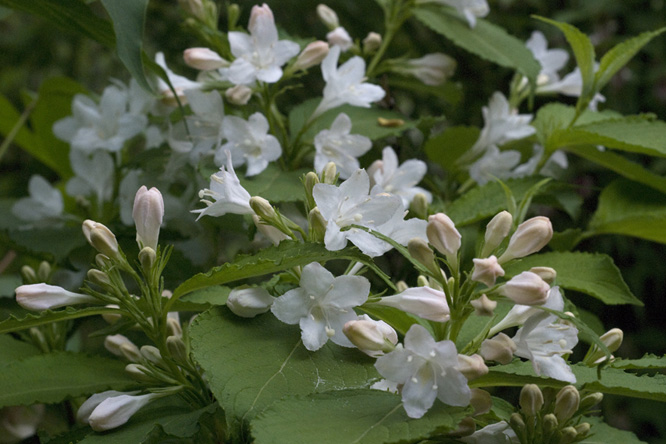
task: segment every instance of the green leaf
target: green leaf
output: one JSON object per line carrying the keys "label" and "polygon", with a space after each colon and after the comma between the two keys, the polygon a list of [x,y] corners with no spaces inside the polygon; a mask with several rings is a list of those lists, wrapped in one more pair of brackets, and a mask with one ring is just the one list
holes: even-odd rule
{"label": "green leaf", "polygon": [[19,246],[31,252],[41,253],[45,253],[53,256],[56,261],[60,261],[66,258],[71,251],[86,244],[85,238],[81,233],[80,227],[64,227],[62,228],[49,228],[29,230],[12,230],[8,232],[9,238]]}
{"label": "green leaf", "polygon": [[643,441],[639,440],[633,432],[617,429],[605,423],[602,418],[596,417],[585,417],[583,421],[591,424],[591,436],[579,442],[582,444],[648,444]]}
{"label": "green leaf", "polygon": [[9,335],[4,334],[0,336],[0,366],[3,366],[11,362],[26,358],[40,354],[40,351],[33,344],[18,340]]}
{"label": "green leaf", "polygon": [[535,254],[511,263],[504,267],[507,277],[514,276],[533,267],[540,266],[551,267],[557,271],[557,276],[555,284],[567,289],[585,293],[610,305],[629,304],[643,306],[642,302],[633,295],[610,257],[606,255],[580,252],[551,252],[540,254]]}
{"label": "green leaf", "polygon": [[251,421],[251,430],[257,444],[308,444],[312,443],[329,444],[345,443],[354,444],[396,443],[417,442],[430,436],[441,434],[456,428],[458,423],[469,413],[468,409],[447,406],[437,400],[424,417],[417,419],[409,418],[405,412],[399,395],[381,391],[365,389],[367,390],[343,390],[287,399],[277,402]]}
{"label": "green leaf", "polygon": [[454,126],[446,129],[441,133],[429,139],[425,144],[424,149],[429,160],[437,163],[449,172],[455,170],[456,162],[460,156],[469,150],[474,144],[478,138],[480,131],[477,127],[459,126]]}
{"label": "green leaf", "polygon": [[145,24],[147,7],[149,0],[101,0],[101,1],[112,20],[117,41],[116,48],[119,57],[132,75],[143,88],[148,91],[152,90],[145,76],[142,58],[142,45],[143,31]]}
{"label": "green leaf", "polygon": [[591,99],[595,92],[594,87],[595,74],[594,70],[595,52],[593,45],[588,37],[575,27],[566,23],[559,22],[542,17],[535,16],[536,18],[559,28],[564,34],[574,53],[577,65],[580,69],[583,83],[583,86],[580,100]]}
{"label": "green leaf", "polygon": [[599,68],[595,76],[595,90],[600,91],[622,67],[626,65],[629,61],[638,51],[655,37],[666,31],[666,27],[658,30],[650,32],[645,32],[637,36],[617,45],[610,50],[601,58]]}
{"label": "green leaf", "polygon": [[482,19],[477,19],[476,25],[473,29],[468,26],[467,22],[462,20],[457,16],[450,15],[445,8],[430,5],[416,7],[413,11],[415,17],[424,24],[436,32],[451,40],[457,45],[474,54],[484,59],[505,67],[517,70],[527,77],[531,83],[535,82],[541,68],[539,62],[536,61],[524,42],[510,35],[502,28]]}
{"label": "green leaf", "polygon": [[[506,195],[502,186],[497,182],[490,182],[488,184],[472,189],[446,207],[445,212],[456,224],[461,226],[473,223],[492,216],[503,210],[507,209],[507,202]],[[532,187],[543,179],[539,177],[527,177],[529,178],[508,180],[504,182],[511,190],[517,202],[522,200]]]}
{"label": "green leaf", "polygon": [[209,382],[211,390],[224,410],[229,424],[236,433],[250,420],[277,400],[290,395],[304,395],[312,393],[366,386],[371,379],[378,376],[373,366],[373,361],[357,350],[345,348],[329,343],[316,352],[309,352],[301,343],[299,326],[283,324],[269,313],[250,319],[237,317],[225,307],[217,307],[198,316],[192,324],[190,332],[193,356],[201,367]]}
{"label": "green leaf", "polygon": [[107,21],[96,16],[81,0],[0,0],[0,5],[13,9],[29,13],[44,18],[53,23],[61,29],[68,32],[74,31],[93,39],[105,46],[112,49],[116,43],[111,24]]}
{"label": "green leaf", "polygon": [[301,177],[311,169],[302,169],[294,171],[283,171],[276,164],[271,164],[260,174],[247,178],[241,179],[241,185],[253,196],[260,196],[272,203],[285,202],[295,202],[304,200],[305,195]]}
{"label": "green leaf", "polygon": [[52,353],[37,355],[18,361],[11,362],[3,368],[3,376],[0,380],[0,407],[15,405],[29,405],[35,403],[55,403],[71,397],[87,395],[110,389],[125,390],[135,387],[136,383],[128,377],[124,369],[125,365],[122,361],[100,357],[68,352],[52,352]]}
{"label": "green leaf", "polygon": [[646,369],[666,369],[666,356],[658,356],[651,354],[647,354],[639,359],[616,359],[609,365],[614,368],[629,370]]}
{"label": "green leaf", "polygon": [[292,241],[283,241],[277,246],[272,246],[264,249],[255,255],[245,255],[237,257],[234,261],[214,268],[206,273],[200,273],[189,279],[176,288],[172,299],[176,299],[183,295],[199,289],[215,285],[220,285],[235,281],[282,271],[298,266],[306,265],[312,262],[323,262],[335,259],[347,259],[362,262],[381,276],[385,276],[376,266],[372,260],[354,248],[348,248],[338,251],[328,251],[323,244],[309,243],[303,243]]}
{"label": "green leaf", "polygon": [[22,318],[11,317],[1,322],[0,323],[0,334],[18,331],[38,326],[66,320],[70,320],[88,316],[99,315],[107,313],[118,313],[117,309],[102,307],[93,307],[80,309],[76,309],[72,307],[67,307],[66,309],[57,311],[46,310],[42,312],[35,314],[30,313],[26,316]]}
{"label": "green leaf", "polygon": [[577,155],[607,168],[635,182],[641,183],[661,192],[666,194],[666,177],[663,177],[645,168],[641,165],[631,161],[622,156],[608,150],[601,151],[594,146],[570,146],[565,148],[566,151]]}
{"label": "green leaf", "polygon": [[604,189],[600,195],[597,209],[590,222],[589,229],[595,234],[607,234],[611,233],[632,236],[657,242],[666,243],[666,203],[666,195],[640,184],[622,179],[613,182]]}

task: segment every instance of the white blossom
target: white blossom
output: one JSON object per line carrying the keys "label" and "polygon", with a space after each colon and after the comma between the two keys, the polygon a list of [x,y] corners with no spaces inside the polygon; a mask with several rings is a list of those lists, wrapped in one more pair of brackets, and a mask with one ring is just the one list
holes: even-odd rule
{"label": "white blossom", "polygon": [[301,336],[305,347],[309,350],[314,351],[320,349],[330,339],[335,343],[342,346],[353,347],[353,345],[343,333],[343,327],[349,321],[358,319],[353,307],[361,305],[367,300],[370,289],[370,282],[365,277],[344,275],[336,277],[317,262],[313,262],[303,268],[298,288],[290,290],[275,300],[271,308],[272,312],[279,320],[288,324],[299,324],[302,332]]}
{"label": "white blossom", "polygon": [[398,344],[395,350],[377,359],[375,366],[380,374],[388,380],[402,384],[401,393],[404,407],[408,416],[412,418],[421,418],[433,404],[436,398],[451,406],[465,406],[469,404],[471,397],[471,392],[467,384],[467,380],[458,368],[458,355],[454,342],[447,340],[436,342],[427,330],[419,324],[413,324],[405,335],[404,345]]}
{"label": "white blossom", "polygon": [[222,130],[227,142],[218,149],[215,156],[215,160],[218,165],[223,164],[227,152],[231,153],[231,160],[235,168],[246,163],[247,166],[245,176],[252,176],[261,172],[267,167],[269,162],[277,160],[282,155],[282,149],[277,138],[269,133],[269,125],[265,116],[258,112],[251,115],[247,121],[235,116],[226,116],[222,122]]}
{"label": "white blossom", "polygon": [[164,55],[162,52],[158,52],[155,56],[155,61],[165,72],[176,94],[171,89],[168,83],[158,77],[157,80],[157,88],[163,99],[168,104],[174,106],[178,105],[177,97],[183,105],[186,103],[186,99],[185,92],[194,89],[200,89],[202,85],[201,83],[189,80],[185,77],[177,75],[169,69],[166,63]]}
{"label": "white blossom", "polygon": [[424,161],[413,159],[409,159],[400,165],[396,153],[392,148],[387,146],[382,150],[382,160],[375,161],[368,169],[368,174],[370,178],[372,187],[378,186],[377,191],[393,194],[400,197],[404,208],[408,209],[411,202],[417,193],[425,195],[428,203],[432,202],[432,194],[428,191],[420,187],[415,186],[423,179],[427,171],[427,167]]}
{"label": "white blossom", "polygon": [[152,401],[165,395],[158,393],[153,393],[142,395],[135,395],[136,392],[126,393],[114,391],[107,391],[92,396],[82,404],[77,414],[77,418],[81,421],[88,422],[91,427],[95,431],[106,431],[120,426],[126,423],[134,413]]}
{"label": "white blossom", "polygon": [[558,72],[565,66],[569,59],[569,54],[564,49],[548,49],[547,45],[547,41],[543,33],[539,31],[534,31],[526,42],[526,46],[532,53],[541,66],[541,70],[537,79],[537,91],[542,87],[558,82],[560,79]]}
{"label": "white blossom", "polygon": [[21,220],[36,223],[51,223],[58,220],[62,216],[64,209],[64,201],[61,192],[50,184],[46,179],[39,175],[32,175],[29,181],[28,186],[29,197],[25,197],[18,200],[12,207],[12,213]]}
{"label": "white blossom", "polygon": [[19,305],[29,310],[41,311],[71,305],[86,303],[100,303],[98,299],[92,296],[71,292],[60,287],[42,283],[37,284],[23,285],[16,288],[16,300]]}
{"label": "white blossom", "polygon": [[352,57],[339,67],[337,65],[341,50],[339,46],[333,46],[321,64],[322,75],[326,83],[323,93],[323,98],[310,119],[316,118],[324,112],[344,104],[361,107],[369,107],[371,103],[381,100],[385,95],[384,89],[376,85],[365,83],[365,61],[359,56]]}
{"label": "white blossom", "polygon": [[479,17],[485,17],[489,12],[489,8],[487,0],[417,0],[417,3],[436,3],[446,5],[456,9],[457,12],[464,16],[471,28],[476,27],[476,19]]}
{"label": "white blossom", "polygon": [[115,167],[114,162],[110,154],[102,150],[98,150],[91,154],[80,150],[72,149],[70,152],[70,163],[75,174],[66,184],[66,191],[71,197],[95,195],[98,207],[104,202],[110,201],[113,196],[113,192],[115,179]]}
{"label": "white blossom", "polygon": [[353,40],[344,27],[338,26],[327,34],[327,40],[330,46],[339,46],[342,52],[349,50],[353,45]]}
{"label": "white blossom", "polygon": [[330,129],[326,129],[321,131],[315,136],[314,143],[316,151],[314,163],[315,169],[319,174],[329,162],[335,162],[340,178],[345,179],[349,178],[354,171],[358,170],[360,166],[358,158],[371,149],[372,143],[370,139],[362,135],[351,134],[352,124],[351,120],[348,115],[344,113],[340,113],[332,123]]}
{"label": "white blossom", "polygon": [[231,51],[235,58],[228,71],[230,81],[235,84],[249,84],[257,80],[268,83],[275,83],[281,78],[283,73],[281,67],[290,59],[299,53],[300,49],[299,44],[286,40],[278,40],[278,35],[272,11],[267,4],[261,6],[255,5],[252,10],[248,28],[250,35],[241,32],[231,31],[228,35]]}
{"label": "white blossom", "polygon": [[254,214],[249,203],[251,196],[242,186],[233,168],[231,160],[231,155],[227,155],[227,167],[221,167],[220,171],[211,176],[210,188],[201,190],[199,194],[201,201],[208,206],[203,209],[193,210],[192,213],[199,213],[197,220],[205,215],[214,216],[221,216],[228,213],[239,214]]}

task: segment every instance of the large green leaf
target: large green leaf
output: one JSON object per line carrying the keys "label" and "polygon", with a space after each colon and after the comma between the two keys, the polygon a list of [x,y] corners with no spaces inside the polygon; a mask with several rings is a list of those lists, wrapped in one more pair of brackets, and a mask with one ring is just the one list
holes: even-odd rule
{"label": "large green leaf", "polygon": [[647,32],[641,34],[617,45],[610,50],[601,58],[598,70],[595,76],[595,87],[597,91],[601,90],[622,67],[628,63],[631,58],[644,46],[655,37],[666,31],[666,27],[655,31]]}
{"label": "large green leaf", "polygon": [[114,29],[117,41],[116,50],[119,57],[132,75],[143,88],[149,91],[152,90],[145,76],[142,58],[142,46],[143,32],[145,24],[147,7],[149,0],[100,0],[112,19]]}
{"label": "large green leaf", "polygon": [[634,296],[623,279],[619,270],[608,255],[579,252],[550,252],[530,256],[511,263],[505,267],[507,277],[516,275],[533,267],[540,266],[551,267],[557,271],[556,284],[564,288],[584,293],[596,298],[610,305],[622,304],[643,305],[643,303]]}
{"label": "large green leaf", "polygon": [[648,444],[636,437],[633,432],[617,429],[605,423],[602,418],[596,417],[585,417],[583,421],[591,424],[591,436],[579,442],[582,444]]}
{"label": "large green leaf", "polygon": [[15,361],[33,356],[39,354],[40,352],[36,347],[29,343],[18,340],[9,335],[3,334],[0,337],[0,366],[3,366]]}
{"label": "large green leaf", "polygon": [[323,244],[309,243],[303,243],[292,241],[283,241],[279,245],[266,248],[254,255],[248,255],[240,256],[232,262],[216,267],[205,273],[198,274],[181,284],[174,292],[174,300],[185,294],[189,293],[195,290],[215,285],[220,285],[235,281],[282,271],[298,266],[306,265],[312,262],[323,262],[335,259],[347,259],[361,262],[377,272],[381,273],[372,260],[354,248],[348,248],[338,251],[328,251]]}
{"label": "large green leaf", "polygon": [[250,319],[237,317],[225,307],[217,307],[198,316],[192,323],[190,332],[193,356],[201,367],[209,382],[211,390],[224,410],[229,424],[238,434],[247,422],[277,400],[290,395],[299,395],[366,386],[370,380],[377,377],[372,361],[357,350],[345,348],[329,343],[316,352],[310,352],[302,345],[299,327],[282,323],[269,313]]}
{"label": "large green leaf", "polygon": [[37,402],[44,403],[55,403],[71,397],[87,395],[110,389],[125,390],[136,386],[136,382],[130,379],[124,370],[125,365],[122,361],[100,357],[68,352],[53,352],[46,354],[37,355],[21,360],[10,363],[3,368],[3,375],[0,379],[0,407],[15,405],[29,405]]}
{"label": "large green leaf", "polygon": [[648,354],[638,359],[616,359],[610,364],[612,368],[625,369],[666,369],[666,356],[657,356],[652,354]]}
{"label": "large green leaf", "polygon": [[399,395],[377,390],[347,390],[315,394],[304,397],[290,398],[277,402],[251,421],[251,430],[257,444],[329,444],[346,443],[353,444],[398,443],[417,442],[430,436],[442,434],[455,428],[462,419],[469,414],[469,409],[447,406],[437,401],[424,417],[417,419],[409,418],[405,412]]}
{"label": "large green leaf", "polygon": [[424,149],[426,154],[430,160],[439,164],[443,168],[448,171],[455,171],[456,163],[459,157],[472,147],[478,138],[480,131],[477,127],[459,126],[454,126],[446,129],[441,133],[429,139],[425,144]]}
{"label": "large green leaf", "polygon": [[531,82],[535,82],[541,68],[539,62],[536,61],[524,42],[510,35],[502,28],[482,19],[477,19],[476,27],[470,28],[467,23],[459,17],[449,14],[450,9],[447,9],[432,5],[415,7],[413,12],[415,17],[427,26],[449,39],[466,50],[498,65],[517,70],[527,77]]}
{"label": "large green leaf", "polygon": [[64,227],[62,228],[49,228],[29,230],[11,230],[8,234],[10,239],[19,247],[35,253],[47,254],[51,256],[57,261],[62,260],[68,256],[71,251],[86,244],[85,237],[81,235],[81,229],[78,227]]}
{"label": "large green leaf", "polygon": [[115,37],[110,23],[94,14],[81,0],[0,0],[0,5],[13,9],[36,15],[46,19],[53,23],[61,29],[70,32],[77,32],[95,40],[107,47],[113,48],[115,44]]}
{"label": "large green leaf", "polygon": [[[500,183],[496,182],[490,182],[488,184],[472,189],[451,203],[444,211],[457,225],[466,225],[493,216],[503,210],[507,209],[507,202],[506,193]],[[508,180],[504,183],[511,191],[516,201],[522,200],[533,186],[543,179],[539,177],[527,177],[529,178]]]}
{"label": "large green leaf", "polygon": [[633,236],[666,244],[666,195],[658,192],[653,189],[631,181],[621,179],[613,182],[603,190],[599,198],[598,206],[589,225],[589,229],[596,234],[604,234],[609,233]]}
{"label": "large green leaf", "polygon": [[304,169],[293,171],[284,171],[274,164],[270,164],[261,174],[251,177],[242,179],[241,183],[246,190],[253,196],[260,196],[268,200],[272,203],[285,202],[293,202],[302,201],[305,197],[303,185],[300,178],[311,169]]}

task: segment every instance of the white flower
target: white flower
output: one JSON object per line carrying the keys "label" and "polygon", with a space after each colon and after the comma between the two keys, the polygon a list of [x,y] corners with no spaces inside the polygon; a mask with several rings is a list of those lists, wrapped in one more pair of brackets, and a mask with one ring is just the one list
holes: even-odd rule
{"label": "white flower", "polygon": [[283,73],[281,67],[290,59],[298,54],[300,50],[299,44],[286,40],[278,40],[278,35],[271,9],[264,3],[262,6],[255,5],[252,10],[248,28],[250,35],[240,32],[229,32],[228,37],[232,54],[236,57],[229,69],[229,80],[235,84],[248,84],[257,80],[268,83],[275,83],[281,78]]}
{"label": "white flower", "polygon": [[[523,325],[531,316],[545,312],[534,306],[515,304],[503,319],[490,329],[488,336],[492,336],[505,329],[516,326]],[[557,311],[563,311],[564,307],[564,302],[558,286],[550,288],[546,302],[540,306]]]}
{"label": "white flower", "polygon": [[142,186],[137,192],[134,201],[132,216],[137,230],[136,240],[140,248],[147,247],[157,250],[159,234],[164,214],[164,202],[160,191],[153,186],[149,191],[146,186]]}
{"label": "white flower", "polygon": [[[582,94],[583,81],[581,72],[579,67],[576,67],[573,71],[560,80],[538,88],[537,93],[559,93],[567,96],[578,97]],[[592,110],[596,110],[598,102],[605,102],[605,96],[597,92],[590,102],[589,107]],[[598,70],[598,64],[595,64],[594,70]]]}
{"label": "white flower", "polygon": [[[202,202],[208,206],[204,209],[192,210],[193,213],[200,213],[197,220],[205,215],[214,216],[221,216],[228,213],[239,214],[252,214],[254,213],[250,206],[249,201],[251,197],[249,193],[243,188],[233,168],[231,160],[231,155],[227,155],[227,169],[221,166],[220,171],[211,176],[210,189],[204,189],[199,192],[199,196]],[[212,200],[203,199],[207,197]]]}
{"label": "white flower", "polygon": [[313,119],[328,110],[344,104],[361,107],[369,107],[370,103],[378,101],[384,97],[385,93],[381,87],[364,82],[366,66],[364,60],[357,56],[352,57],[339,67],[337,65],[341,49],[337,46],[333,46],[321,64],[322,75],[326,83],[323,93],[323,98],[311,117]]}
{"label": "white flower", "polygon": [[468,444],[519,444],[520,442],[516,434],[505,420],[489,425],[473,433],[472,435],[460,438],[458,440]]}
{"label": "white flower", "polygon": [[342,52],[345,52],[353,46],[353,40],[345,28],[338,26],[327,34],[327,40],[330,46],[339,46]]}
{"label": "white flower", "polygon": [[526,163],[520,166],[521,157],[521,153],[515,150],[500,151],[496,145],[490,145],[482,156],[469,166],[469,174],[472,179],[480,185],[483,185],[494,179],[504,179],[524,177],[533,174],[535,170],[540,157],[533,157]]}
{"label": "white flower", "polygon": [[223,164],[225,152],[230,152],[233,165],[237,167],[247,163],[246,176],[256,175],[265,169],[269,162],[276,160],[282,155],[282,149],[276,137],[268,133],[270,128],[266,117],[258,112],[251,115],[247,121],[235,116],[226,116],[222,122],[222,130],[228,142],[219,148],[215,156],[215,160],[218,165]]}
{"label": "white flower", "polygon": [[43,283],[38,284],[22,285],[16,288],[16,300],[19,305],[29,310],[41,311],[71,305],[86,303],[101,303],[97,298],[87,295],[71,292],[57,286],[50,285]]}
{"label": "white flower", "polygon": [[135,395],[113,391],[109,391],[94,395],[84,402],[76,416],[81,420],[88,422],[94,431],[106,431],[120,426],[126,423],[134,413],[155,399],[165,395],[158,393],[153,393],[142,395]]}
{"label": "white flower", "polygon": [[414,76],[426,85],[435,86],[441,85],[450,77],[454,74],[457,64],[455,60],[446,54],[440,53],[431,53],[420,58],[407,60],[407,65],[399,71]]}
{"label": "white flower", "polygon": [[332,123],[330,129],[321,131],[315,136],[314,143],[316,151],[314,163],[315,169],[320,174],[327,163],[334,162],[342,179],[346,179],[350,177],[353,172],[360,168],[358,158],[367,152],[372,147],[372,143],[370,139],[364,136],[350,134],[352,127],[351,119],[344,113],[340,113]]}
{"label": "white flower", "polygon": [[486,0],[420,0],[420,2],[432,2],[450,6],[456,9],[459,13],[463,15],[468,22],[470,27],[474,28],[476,24],[476,17],[485,17],[489,12],[489,7]]}
{"label": "white flower", "polygon": [[445,294],[441,291],[428,287],[412,287],[396,295],[383,297],[376,303],[385,306],[393,307],[408,313],[414,314],[422,318],[436,322],[445,322],[449,320],[450,314],[450,310],[447,303]]}
{"label": "white flower", "polygon": [[60,139],[70,143],[73,149],[90,153],[98,149],[116,152],[122,149],[126,141],[141,133],[147,127],[147,118],[144,114],[129,112],[129,99],[127,90],[122,84],[109,86],[105,89],[98,105],[91,98],[81,94],[75,96],[72,103],[72,116],[56,121],[53,127],[54,134]]}
{"label": "white flower", "polygon": [[432,194],[423,188],[415,186],[423,179],[427,171],[427,167],[424,161],[414,159],[410,159],[399,165],[398,158],[394,150],[390,147],[385,147],[382,152],[382,160],[376,160],[368,169],[368,173],[373,187],[378,186],[379,191],[399,196],[403,203],[403,208],[408,209],[411,202],[416,194],[420,193],[425,195],[429,204],[432,200]]}
{"label": "white flower", "polygon": [[40,222],[46,223],[60,218],[64,210],[64,203],[62,193],[56,188],[51,186],[49,182],[40,175],[32,175],[28,184],[28,191],[31,197],[25,197],[18,200],[12,207],[12,213],[20,219],[26,221],[39,223]]}
{"label": "white flower", "polygon": [[[200,89],[202,85],[201,83],[192,81],[182,76],[177,75],[169,69],[166,63],[164,55],[162,52],[158,52],[155,56],[155,61],[165,72],[172,86],[175,91],[176,95],[183,105],[186,103],[185,91],[195,89]],[[165,81],[158,77],[157,80],[158,85],[157,88],[163,99],[166,103],[172,106],[177,106],[178,104],[173,92],[169,86]]]}
{"label": "white flower", "polygon": [[548,49],[547,45],[547,41],[543,33],[539,31],[534,31],[526,43],[526,47],[531,51],[534,57],[541,64],[541,70],[537,79],[537,91],[542,87],[559,81],[559,76],[558,71],[565,66],[569,58],[569,54],[564,49]]}
{"label": "white flower", "polygon": [[89,196],[93,193],[96,198],[98,207],[104,202],[110,201],[113,196],[113,192],[115,179],[115,166],[111,155],[105,151],[99,150],[91,154],[73,148],[70,152],[70,163],[75,174],[66,184],[66,192],[71,196]]}
{"label": "white flower", "polygon": [[338,187],[332,185],[320,183],[315,185],[313,189],[313,197],[322,216],[327,222],[325,237],[324,241],[327,249],[331,251],[336,251],[345,247],[348,239],[366,254],[372,256],[377,256],[382,254],[390,248],[387,244],[366,231],[354,228],[344,231],[340,230],[353,224],[369,227],[373,229],[391,220],[397,210],[402,211],[402,203],[398,197],[382,193],[374,195],[369,195],[369,179],[365,170],[360,169],[356,171]]}
{"label": "white flower", "polygon": [[467,384],[467,379],[458,369],[458,357],[456,348],[454,343],[447,340],[436,342],[424,327],[414,323],[405,335],[404,346],[400,343],[394,351],[378,358],[375,366],[380,374],[387,379],[403,385],[401,393],[404,407],[408,416],[412,418],[421,418],[433,404],[436,397],[450,406],[465,406],[469,404],[471,397],[471,391]]}
{"label": "white flower", "polygon": [[535,133],[535,128],[529,125],[533,116],[530,114],[517,114],[516,110],[511,109],[508,101],[504,95],[499,92],[495,92],[491,97],[488,107],[483,107],[482,111],[484,119],[484,126],[478,139],[472,147],[462,156],[458,160],[458,164],[467,164],[474,160],[491,146],[495,145],[499,146],[509,141],[521,139]]}
{"label": "white flower", "polygon": [[302,331],[302,337],[303,343],[308,350],[314,351],[319,349],[330,339],[335,343],[342,346],[354,347],[343,333],[343,326],[349,321],[358,319],[353,307],[361,305],[367,300],[370,289],[370,282],[364,277],[346,275],[335,277],[317,262],[308,265],[303,268],[300,281],[300,286],[287,292],[275,300],[271,308],[272,312],[279,320],[288,324],[299,324]]}
{"label": "white flower", "polygon": [[518,331],[513,339],[517,347],[516,355],[530,360],[536,374],[572,383],[576,382],[575,376],[564,359],[563,355],[572,353],[572,349],[578,342],[578,330],[568,323],[562,322],[555,315],[551,315],[546,312],[533,314]]}

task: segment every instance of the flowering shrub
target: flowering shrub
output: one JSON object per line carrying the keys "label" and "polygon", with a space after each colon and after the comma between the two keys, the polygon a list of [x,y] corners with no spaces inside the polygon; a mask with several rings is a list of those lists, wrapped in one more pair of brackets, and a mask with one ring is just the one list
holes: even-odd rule
{"label": "flowering shrub", "polygon": [[[615,327],[605,333],[597,317],[573,304],[578,297],[592,297],[606,304],[643,304],[631,292],[610,257],[576,249],[583,239],[610,233],[666,242],[663,226],[654,227],[654,213],[663,212],[664,178],[630,159],[631,153],[665,157],[666,124],[651,114],[628,116],[604,108],[603,88],[630,59],[664,29],[633,36],[599,57],[587,35],[568,24],[537,16],[534,22],[558,28],[569,43],[577,66],[570,69],[568,49],[549,49],[545,35],[535,30],[525,42],[485,19],[490,10],[485,0],[377,0],[376,9],[384,15],[385,28],[353,37],[330,6],[321,4],[314,11],[329,33],[316,36],[290,36],[290,23],[277,23],[269,5],[253,5],[245,24],[238,4],[221,7],[211,0],[179,0],[185,26],[202,46],[182,49],[184,62],[197,76],[180,75],[172,54],[145,55],[141,40],[148,0],[101,0],[110,20],[99,19],[84,2],[39,0],[42,10],[8,0],[0,4],[46,16],[114,49],[133,77],[128,83],[113,79],[98,98],[66,79],[58,86],[72,108],[51,110],[48,88],[37,99],[34,122],[2,102],[11,121],[2,146],[17,145],[51,168],[59,178],[54,184],[36,173],[29,179],[28,196],[8,200],[3,240],[20,254],[22,285],[15,287],[15,302],[2,311],[0,350],[5,362],[0,419],[6,442],[17,442],[36,433],[50,442],[396,443],[400,442],[529,443],[641,442],[632,433],[615,431],[597,414],[604,393],[666,402],[664,375],[638,376],[648,370],[666,368],[663,356],[625,359],[615,355],[624,333]],[[452,106],[477,79],[456,79],[456,69],[467,62],[442,53],[391,55],[406,22],[441,35],[443,50],[453,45],[515,74],[487,99],[481,128],[459,125],[442,117],[401,111],[400,97],[444,98]],[[618,175],[601,193],[589,224],[575,220],[583,200],[567,185],[566,169],[583,158]]]}

